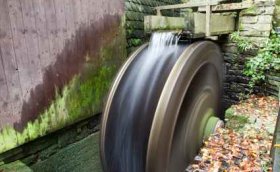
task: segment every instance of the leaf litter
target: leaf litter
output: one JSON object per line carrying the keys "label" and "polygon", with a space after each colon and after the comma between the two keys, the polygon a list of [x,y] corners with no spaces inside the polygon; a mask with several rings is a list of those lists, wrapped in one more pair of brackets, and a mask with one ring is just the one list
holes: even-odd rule
{"label": "leaf litter", "polygon": [[186,172],[194,172],[192,171],[201,172],[237,172],[241,171],[248,172],[259,172],[272,171],[272,161],[270,154],[275,126],[279,109],[279,104],[277,99],[273,97],[260,97],[252,94],[248,99],[243,101],[236,105],[234,105],[226,111],[226,124],[225,128],[220,128],[205,141],[198,155],[194,159],[193,163],[186,168]]}

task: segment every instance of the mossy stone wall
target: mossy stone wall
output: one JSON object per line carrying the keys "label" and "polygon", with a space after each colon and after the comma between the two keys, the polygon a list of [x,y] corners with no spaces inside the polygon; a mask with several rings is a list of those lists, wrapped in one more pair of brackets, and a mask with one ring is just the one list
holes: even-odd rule
{"label": "mossy stone wall", "polygon": [[[258,53],[258,49],[264,46],[268,40],[271,32],[273,28],[273,17],[275,10],[275,1],[256,0],[253,6],[245,10],[241,11],[239,18],[239,26],[238,30],[241,36],[251,42],[258,46],[256,49],[244,52],[240,52],[237,47],[237,43],[231,42],[229,38],[226,39],[221,42],[221,45],[224,55],[225,68],[224,97],[225,106],[227,107],[245,98],[252,90],[249,85],[250,78],[244,75],[243,72],[245,67],[245,63],[249,58],[254,56]],[[253,88],[253,93],[266,93],[272,95],[278,96],[278,90],[276,82],[277,77],[274,76],[279,74],[274,73],[269,76],[267,83],[263,84],[257,85]]]}
{"label": "mossy stone wall", "polygon": [[280,27],[280,0],[276,0],[275,12],[274,17],[274,26],[276,27]]}

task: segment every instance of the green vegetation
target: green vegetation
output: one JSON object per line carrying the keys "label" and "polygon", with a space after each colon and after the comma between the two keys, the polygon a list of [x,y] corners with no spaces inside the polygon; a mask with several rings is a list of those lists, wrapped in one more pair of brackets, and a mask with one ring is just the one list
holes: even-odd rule
{"label": "green vegetation", "polygon": [[[280,70],[280,37],[277,33],[272,32],[271,36],[268,42],[266,42],[263,48],[259,49],[257,55],[254,57],[248,58],[245,65],[244,73],[245,75],[250,77],[251,79],[249,84],[251,88],[257,83],[266,79],[266,76],[267,72],[279,72]],[[240,53],[246,52],[254,49],[258,47],[250,41],[246,40],[244,37],[240,36],[240,32],[235,32],[231,34],[231,40],[236,43],[238,49]]]}
{"label": "green vegetation", "polygon": [[257,11],[257,7],[254,5],[250,7],[251,8],[246,9],[241,12],[241,15],[256,15]]}
{"label": "green vegetation", "polygon": [[240,37],[240,33],[238,30],[237,32],[233,32],[230,36],[231,41],[235,42],[238,49],[240,53],[248,51],[254,48],[255,46],[252,42],[241,36]]}
{"label": "green vegetation", "polygon": [[253,87],[257,82],[265,80],[267,72],[279,72],[280,70],[280,36],[274,33],[273,33],[270,38],[268,42],[266,43],[265,47],[259,50],[257,55],[254,57],[249,59],[246,63],[245,67],[244,74],[250,77],[251,77],[250,86]]}

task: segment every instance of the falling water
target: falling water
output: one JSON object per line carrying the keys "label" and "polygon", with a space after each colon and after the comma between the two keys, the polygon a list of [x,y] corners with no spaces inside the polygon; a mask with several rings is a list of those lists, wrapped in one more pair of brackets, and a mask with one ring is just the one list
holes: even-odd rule
{"label": "falling water", "polygon": [[154,33],[151,38],[149,46],[149,55],[154,56],[152,55],[157,55],[159,56],[164,53],[164,51],[166,48],[171,50],[172,51],[177,51],[177,47],[179,39],[179,36],[174,34],[175,33],[169,32],[160,32],[158,33]]}
{"label": "falling water", "polygon": [[176,61],[186,46],[178,44],[179,37],[170,32],[163,32],[159,33],[154,33],[151,38],[149,46],[137,55],[128,68],[123,77],[123,78],[118,87],[112,103],[107,126],[110,126],[106,132],[106,138],[108,138],[105,143],[105,152],[107,167],[109,167],[108,171],[121,172],[141,172],[145,171],[145,162],[148,139],[154,113],[162,90],[165,82],[170,72]]}

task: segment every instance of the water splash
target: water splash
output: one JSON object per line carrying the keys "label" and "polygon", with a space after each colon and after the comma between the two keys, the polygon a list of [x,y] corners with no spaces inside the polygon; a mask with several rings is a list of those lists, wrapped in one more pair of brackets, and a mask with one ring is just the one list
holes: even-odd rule
{"label": "water splash", "polygon": [[[171,50],[176,51],[176,46],[177,48],[178,42],[180,37],[177,35],[171,32],[155,32],[157,33],[153,33],[152,38],[151,36],[149,47],[149,51],[150,55],[156,56],[161,54],[166,48]],[[174,48],[175,46],[175,50]]]}

